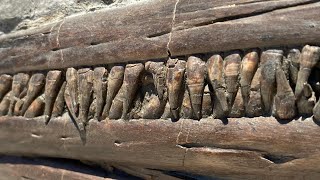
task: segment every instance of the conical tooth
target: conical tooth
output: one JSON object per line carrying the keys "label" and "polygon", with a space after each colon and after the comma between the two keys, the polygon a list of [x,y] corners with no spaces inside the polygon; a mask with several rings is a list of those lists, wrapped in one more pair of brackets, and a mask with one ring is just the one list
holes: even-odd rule
{"label": "conical tooth", "polygon": [[0,76],[0,102],[6,94],[11,90],[12,84],[12,76],[5,74],[4,74]]}
{"label": "conical tooth", "polygon": [[66,82],[63,82],[63,83],[60,89],[53,106],[52,113],[52,117],[58,117],[62,115],[64,111],[65,107],[65,102],[64,95],[66,86]]}
{"label": "conical tooth", "polygon": [[165,104],[164,112],[161,117],[161,119],[172,119],[173,117],[170,106],[169,102],[167,100],[166,106]]}
{"label": "conical tooth", "polygon": [[212,100],[213,96],[210,90],[209,85],[206,85],[204,89],[203,99],[202,108],[202,117],[205,118],[209,117],[212,113],[213,107],[212,109],[213,102]]}
{"label": "conical tooth", "polygon": [[104,109],[103,108],[102,119],[103,119],[107,118],[109,115],[109,111],[113,100],[117,94],[123,82],[124,73],[125,69],[124,66],[120,65],[116,65],[111,68],[108,78],[107,90],[106,103]]}
{"label": "conical tooth", "polygon": [[295,97],[293,92],[283,70],[282,71],[281,67],[277,67],[276,74],[277,89],[277,93],[274,100],[275,106],[276,116],[281,119],[291,119],[295,117],[296,113],[295,101]]}
{"label": "conical tooth", "polygon": [[236,118],[244,117],[245,115],[245,108],[243,98],[241,91],[242,90],[238,90],[237,94],[235,98],[235,100],[231,109],[231,111],[229,115],[229,117]]}
{"label": "conical tooth", "polygon": [[67,82],[65,91],[64,95],[66,104],[71,115],[74,120],[76,120],[79,111],[78,94],[78,77],[77,70],[73,68],[68,68],[66,72],[66,82]]}
{"label": "conical tooth", "polygon": [[298,75],[300,64],[299,60],[300,58],[301,53],[299,49],[292,49],[288,51],[287,60],[289,61],[289,65],[290,81],[295,85],[296,85],[298,77]]}
{"label": "conical tooth", "polygon": [[207,66],[208,70],[207,68],[208,77],[213,88],[214,92],[214,104],[213,117],[216,118],[221,118],[225,117],[228,113],[229,110],[227,100],[225,89],[224,79],[223,70],[223,60],[221,56],[219,55],[213,55],[208,59]]}
{"label": "conical tooth", "polygon": [[312,88],[309,83],[304,83],[303,86],[302,95],[300,95],[300,97],[296,102],[299,114],[299,115],[308,117],[312,115],[314,106],[315,106],[316,100],[315,94]]}
{"label": "conical tooth", "polygon": [[20,98],[21,93],[22,93],[27,86],[30,76],[27,74],[23,73],[19,73],[13,76],[12,87],[11,99],[9,108],[8,113],[9,116],[12,116],[14,112],[14,109],[17,98]]}
{"label": "conical tooth", "polygon": [[29,81],[27,93],[26,97],[21,110],[21,115],[23,115],[26,111],[30,105],[37,97],[42,92],[45,82],[45,77],[44,75],[40,73],[37,73],[32,75]]}
{"label": "conical tooth", "polygon": [[44,111],[45,101],[44,97],[45,98],[44,94],[41,95],[33,101],[26,111],[24,115],[24,117],[29,118],[37,117],[42,115]]}
{"label": "conical tooth", "polygon": [[25,98],[22,99],[16,98],[16,101],[14,109],[14,114],[12,115],[16,116],[20,116],[21,115],[21,111],[24,103],[25,102]]}
{"label": "conical tooth", "polygon": [[157,92],[158,95],[160,100],[162,100],[165,92],[166,90],[166,68],[164,62],[156,62],[148,61],[145,66],[146,71],[152,73],[154,81],[154,84],[156,88]]}
{"label": "conical tooth", "polygon": [[78,85],[79,105],[79,114],[78,118],[80,123],[82,123],[83,124],[79,124],[79,129],[82,130],[81,128],[86,126],[89,120],[88,118],[88,114],[91,100],[92,99],[93,83],[93,71],[89,68],[78,69]]}
{"label": "conical tooth", "polygon": [[194,115],[195,118],[199,120],[202,116],[202,105],[204,89],[205,82],[205,78],[206,66],[204,61],[203,61],[199,58],[192,56],[191,55],[188,59],[186,66],[186,74],[187,78],[186,80],[188,89],[190,96],[191,103]]}
{"label": "conical tooth", "polygon": [[104,106],[106,97],[107,87],[107,79],[108,71],[103,67],[98,67],[94,69],[94,73],[93,90],[93,94],[95,101],[95,113],[94,118],[100,121],[101,120],[100,117],[102,113]]}
{"label": "conical tooth", "polygon": [[45,108],[44,112],[46,124],[48,124],[49,120],[50,120],[54,104],[62,84],[62,72],[57,70],[53,71],[50,71],[48,72],[46,77],[45,92]]}
{"label": "conical tooth", "polygon": [[183,93],[182,88],[183,90],[183,80],[185,71],[186,61],[182,60],[174,59],[169,59],[167,63],[167,74],[166,83],[168,90],[168,99],[173,117],[175,120],[179,119],[179,115],[180,107],[182,102],[182,98],[181,97]]}
{"label": "conical tooth", "polygon": [[298,74],[297,82],[295,90],[295,95],[298,101],[303,93],[303,84],[307,82],[309,78],[312,68],[316,65],[319,60],[320,52],[320,47],[306,45],[302,50],[300,58],[300,68]]}
{"label": "conical tooth", "polygon": [[261,94],[261,83],[260,85],[261,77],[261,68],[259,67],[256,72],[254,76],[251,84],[249,100],[248,105],[246,109],[246,115],[249,117],[257,117],[263,115],[263,106]]}
{"label": "conical tooth", "polygon": [[283,56],[283,51],[281,50],[268,50],[263,52],[262,51],[261,60],[261,93],[262,99],[264,106],[265,113],[270,113],[272,109],[272,105],[274,97],[276,93],[276,70],[277,66],[281,65],[282,60]]}
{"label": "conical tooth", "polygon": [[109,118],[112,119],[117,119],[121,118],[123,119],[127,119],[127,115],[129,111],[129,109],[135,97],[137,89],[138,89],[139,81],[141,72],[143,71],[144,67],[142,63],[139,63],[135,64],[130,64],[126,65],[125,71],[124,74],[124,78],[123,83],[111,106],[109,114]]}
{"label": "conical tooth", "polygon": [[224,70],[226,86],[227,97],[229,108],[230,110],[232,106],[235,98],[237,94],[238,89],[240,85],[239,82],[239,76],[241,65],[241,57],[239,53],[240,52],[234,52],[229,55],[225,57],[224,64]]}
{"label": "conical tooth", "polygon": [[259,55],[257,50],[255,49],[253,50],[252,50],[245,55],[242,61],[242,63],[240,73],[240,80],[241,92],[243,99],[243,101],[246,108],[247,105],[249,100],[250,90],[251,83],[255,73],[258,67],[259,61]]}
{"label": "conical tooth", "polygon": [[180,112],[180,117],[186,119],[193,119],[194,115],[192,107],[191,102],[190,96],[188,91],[186,88],[184,95],[182,104]]}
{"label": "conical tooth", "polygon": [[7,115],[9,108],[10,104],[11,100],[10,102],[12,96],[11,94],[12,92],[11,91],[7,93],[3,98],[0,104],[0,116],[4,116]]}

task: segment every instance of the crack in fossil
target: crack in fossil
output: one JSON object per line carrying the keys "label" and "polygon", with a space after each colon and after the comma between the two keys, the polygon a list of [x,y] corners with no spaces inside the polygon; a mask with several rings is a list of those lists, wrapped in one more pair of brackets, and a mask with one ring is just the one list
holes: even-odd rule
{"label": "crack in fossil", "polygon": [[168,56],[169,58],[171,55],[170,46],[169,48],[172,38],[172,32],[174,28],[175,20],[176,16],[176,12],[177,6],[180,0],[176,0],[176,2],[174,6],[172,19],[171,26],[171,30],[169,36],[168,42],[166,48],[167,46]]}

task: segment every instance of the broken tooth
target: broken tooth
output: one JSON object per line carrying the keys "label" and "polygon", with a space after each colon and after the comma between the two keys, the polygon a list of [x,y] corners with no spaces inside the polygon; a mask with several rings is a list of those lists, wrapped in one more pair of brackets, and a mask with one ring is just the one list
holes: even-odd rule
{"label": "broken tooth", "polygon": [[276,71],[277,67],[281,65],[282,60],[283,56],[283,51],[281,50],[275,50],[271,49],[273,50],[267,50],[261,53],[261,93],[262,101],[264,105],[264,109],[267,114],[271,113],[273,101],[273,99],[276,93]]}
{"label": "broken tooth", "polygon": [[160,100],[164,99],[163,98],[163,96],[166,90],[166,67],[164,63],[165,62],[156,62],[148,61],[145,66],[146,71],[152,73],[154,81],[154,84],[156,88],[157,92],[158,95]]}
{"label": "broken tooth", "polygon": [[129,109],[135,97],[137,89],[138,89],[140,76],[142,71],[143,71],[144,67],[142,63],[138,63],[134,64],[127,64],[125,69],[123,83],[111,106],[109,116],[110,119],[117,119],[121,118],[123,119],[127,119],[127,115],[129,111]]}
{"label": "broken tooth", "polygon": [[207,71],[209,80],[213,88],[214,94],[214,111],[213,113],[215,118],[221,118],[225,117],[228,113],[229,109],[226,96],[224,80],[223,71],[223,60],[221,56],[219,55],[213,55],[208,59],[207,64]]}
{"label": "broken tooth", "polygon": [[62,72],[57,70],[53,71],[50,71],[48,72],[46,77],[45,92],[45,108],[44,112],[45,118],[45,123],[48,124],[49,120],[50,120],[54,104],[57,96],[59,92],[60,87],[62,84]]}
{"label": "broken tooth", "polygon": [[37,117],[42,115],[44,111],[45,101],[45,95],[43,94],[41,95],[34,100],[27,109],[24,115],[24,117],[28,118],[32,118]]}
{"label": "broken tooth", "polygon": [[186,66],[186,81],[190,97],[192,108],[194,115],[195,118],[199,120],[202,116],[202,105],[204,89],[205,79],[205,75],[206,69],[205,62],[203,61],[199,58],[192,56],[190,56],[187,61]]}
{"label": "broken tooth", "polygon": [[292,89],[288,81],[284,72],[281,68],[282,67],[278,66],[276,71],[276,75],[277,91],[276,95],[274,99],[275,107],[275,113],[277,118],[288,120],[286,119],[291,119],[295,117],[296,113],[295,101],[295,97]]}
{"label": "broken tooth", "polygon": [[315,94],[312,88],[309,83],[304,83],[303,86],[302,95],[300,95],[300,97],[296,102],[299,114],[299,115],[306,116],[310,116],[312,115],[314,106],[315,106],[316,100]]}
{"label": "broken tooth", "polygon": [[297,83],[295,89],[295,95],[298,101],[299,101],[300,97],[302,94],[303,88],[303,84],[307,82],[311,73],[312,68],[316,65],[319,60],[320,52],[320,47],[307,45],[303,47],[300,57],[299,61],[300,63],[300,68],[298,74]]}
{"label": "broken tooth", "polygon": [[102,115],[102,119],[104,119],[108,117],[109,115],[110,108],[113,100],[117,94],[123,82],[124,73],[125,69],[124,66],[120,65],[116,65],[111,68],[108,78],[107,88],[106,103],[104,107]]}
{"label": "broken tooth", "polygon": [[182,92],[183,86],[183,80],[185,71],[186,61],[182,60],[174,59],[169,59],[167,62],[167,72],[166,83],[168,90],[168,99],[173,117],[175,120],[179,119],[179,113],[182,101],[182,98],[181,98],[183,91]]}
{"label": "broken tooth", "polygon": [[64,95],[66,86],[66,82],[63,82],[63,83],[58,93],[52,109],[52,117],[57,117],[62,115],[64,111],[65,106],[65,102]]}
{"label": "broken tooth", "polygon": [[240,81],[241,93],[243,98],[243,102],[245,107],[247,106],[249,100],[250,90],[251,83],[255,73],[258,67],[259,63],[259,55],[257,50],[255,49],[253,50],[252,50],[245,55],[242,61],[240,72]]}
{"label": "broken tooth", "polygon": [[95,102],[95,111],[94,118],[100,121],[101,120],[100,117],[102,113],[104,104],[106,99],[107,83],[107,79],[108,71],[103,67],[98,67],[94,69],[93,78],[93,95]]}
{"label": "broken tooth", "polygon": [[0,77],[0,102],[6,94],[11,90],[12,84],[12,77],[11,75],[3,74]]}
{"label": "broken tooth", "polygon": [[246,115],[249,117],[257,117],[263,115],[263,106],[261,94],[261,83],[260,85],[261,77],[261,68],[259,67],[256,72],[251,83],[250,90],[250,94],[248,104],[246,110]]}
{"label": "broken tooth", "polygon": [[78,77],[77,70],[74,68],[68,68],[66,72],[66,83],[67,81],[64,97],[65,95],[65,101],[67,105],[69,111],[72,117],[73,117],[76,121],[79,110],[78,95]]}

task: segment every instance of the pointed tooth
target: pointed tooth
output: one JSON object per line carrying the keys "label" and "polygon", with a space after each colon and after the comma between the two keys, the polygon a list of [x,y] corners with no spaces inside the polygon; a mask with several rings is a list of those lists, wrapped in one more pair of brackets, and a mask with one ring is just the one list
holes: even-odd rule
{"label": "pointed tooth", "polygon": [[242,61],[242,63],[240,73],[240,80],[241,92],[243,99],[245,107],[247,106],[249,100],[250,90],[251,83],[255,73],[258,67],[259,61],[259,55],[257,50],[255,49],[253,50],[252,50],[245,55]]}
{"label": "pointed tooth", "polygon": [[207,84],[204,89],[203,99],[202,108],[202,117],[205,118],[209,117],[212,113],[213,107],[212,109],[213,102],[212,100],[213,96],[212,92],[211,92],[209,87]]}
{"label": "pointed tooth", "polygon": [[273,100],[276,93],[276,70],[277,66],[280,66],[283,56],[283,51],[281,50],[267,50],[263,52],[262,51],[261,60],[261,95],[264,106],[265,113],[269,114],[271,112],[272,108]]}
{"label": "pointed tooth", "polygon": [[29,118],[37,117],[42,115],[44,111],[45,101],[45,96],[46,95],[42,94],[33,101],[26,111],[24,115],[24,117]]}
{"label": "pointed tooth", "polygon": [[303,84],[307,82],[309,78],[312,68],[316,65],[319,60],[320,52],[320,47],[306,45],[302,50],[300,58],[300,68],[298,74],[297,82],[295,90],[295,95],[298,101],[302,95],[303,88]]}
{"label": "pointed tooth", "polygon": [[186,61],[182,60],[174,59],[169,59],[167,63],[167,74],[166,83],[168,90],[168,99],[173,117],[175,120],[179,119],[179,115],[180,107],[182,102],[182,98],[181,98],[183,91],[182,92],[183,86],[183,80],[185,71]]}
{"label": "pointed tooth", "polygon": [[141,72],[143,71],[144,67],[142,63],[137,63],[135,64],[128,64],[125,69],[123,83],[111,106],[109,114],[109,118],[114,119],[120,119],[118,118],[126,119],[129,111],[129,107],[130,107],[135,97],[138,86],[139,81]]}
{"label": "pointed tooth", "polygon": [[125,69],[124,66],[120,65],[116,65],[118,66],[113,66],[110,71],[108,78],[107,88],[106,103],[104,107],[102,115],[102,119],[104,119],[108,117],[109,115],[110,108],[113,100],[117,94],[123,82],[124,73]]}
{"label": "pointed tooth", "polygon": [[94,118],[100,121],[102,119],[100,119],[104,106],[106,98],[107,86],[107,81],[108,71],[103,67],[98,67],[94,69],[94,73],[93,90],[93,94],[95,101],[95,111]]}
{"label": "pointed tooth", "polygon": [[42,92],[45,82],[45,77],[44,75],[40,73],[37,73],[32,75],[29,81],[28,87],[27,94],[25,97],[24,103],[21,110],[21,115],[23,115],[26,111],[30,105],[37,97]]}
{"label": "pointed tooth", "polygon": [[296,102],[299,114],[299,115],[303,116],[308,117],[312,115],[314,106],[315,106],[316,100],[315,94],[312,88],[309,83],[304,83],[303,86],[302,94],[300,97]]}
{"label": "pointed tooth", "polygon": [[165,62],[156,62],[148,61],[145,66],[147,72],[148,72],[152,73],[154,81],[154,84],[156,88],[157,92],[158,95],[160,100],[162,100],[165,92],[166,90],[166,67],[164,63]]}
{"label": "pointed tooth", "polygon": [[45,108],[44,112],[46,124],[48,124],[49,120],[50,120],[54,104],[62,84],[62,72],[57,70],[53,71],[50,71],[48,72],[46,77],[45,92]]}
{"label": "pointed tooth", "polygon": [[52,117],[57,117],[62,115],[65,108],[65,102],[64,95],[66,86],[66,82],[63,82],[63,83],[59,91],[53,106],[52,113]]}
{"label": "pointed tooth", "polygon": [[165,106],[163,114],[162,113],[161,119],[172,119],[173,117],[170,106],[169,102],[167,101]]}
{"label": "pointed tooth", "polygon": [[11,90],[12,84],[12,76],[10,75],[4,74],[0,76],[0,102],[6,94]]}
{"label": "pointed tooth", "polygon": [[14,112],[15,102],[16,104],[16,99],[20,97],[21,93],[27,88],[27,86],[30,76],[27,74],[23,73],[19,73],[13,76],[12,87],[11,99],[9,108],[8,113],[9,116],[12,116]]}
{"label": "pointed tooth", "polygon": [[75,117],[78,115],[79,111],[78,92],[78,77],[77,70],[74,68],[68,68],[66,72],[66,83],[67,81],[66,90],[65,92],[68,96],[68,102],[67,99],[65,100],[67,104],[67,106],[71,114]]}
{"label": "pointed tooth", "polygon": [[71,94],[75,93],[72,91],[74,90],[70,90],[74,87],[68,85],[70,85],[70,81],[69,84],[67,81],[64,93],[64,100],[69,113],[70,113],[72,119],[76,121],[77,123],[81,123],[77,121],[79,120],[78,119],[76,113],[77,111],[75,106],[74,108],[74,102]]}
{"label": "pointed tooth", "polygon": [[221,56],[219,55],[213,55],[208,59],[207,66],[207,71],[209,80],[213,88],[214,92],[214,110],[215,118],[222,118],[227,115],[229,110],[227,100],[223,75],[223,60]]}
{"label": "pointed tooth", "polygon": [[254,76],[251,84],[250,93],[247,109],[246,107],[246,115],[249,117],[257,117],[263,115],[263,106],[261,94],[260,89],[261,91],[261,86],[260,82],[261,78],[261,68],[259,67],[256,72]]}
{"label": "pointed tooth", "polygon": [[295,101],[295,97],[292,89],[286,77],[284,71],[280,68],[282,67],[277,67],[276,73],[277,91],[274,102],[275,104],[276,117],[280,118],[281,119],[291,119],[295,117],[296,113]]}
{"label": "pointed tooth", "polygon": [[[78,127],[80,127],[84,126],[84,128],[87,124],[89,120],[88,117],[88,115],[90,104],[92,98],[93,80],[93,71],[89,68],[78,69],[78,85],[79,105],[79,114],[78,118],[80,123],[82,123],[82,125]],[[81,128],[79,129],[82,130]]]}
{"label": "pointed tooth", "polygon": [[226,86],[227,97],[229,109],[231,109],[232,105],[237,94],[238,89],[240,85],[239,82],[239,76],[241,65],[241,57],[239,53],[240,52],[233,52],[233,53],[225,57],[224,62],[224,70]]}
{"label": "pointed tooth", "polygon": [[287,60],[289,61],[289,65],[290,81],[295,85],[296,85],[298,77],[298,75],[300,64],[299,60],[300,58],[301,53],[299,49],[290,49],[287,56]]}
{"label": "pointed tooth", "polygon": [[11,91],[9,92],[5,95],[1,101],[0,106],[0,116],[3,116],[7,115],[9,109],[11,97],[12,96],[11,94],[12,92]]}
{"label": "pointed tooth", "polygon": [[244,102],[242,97],[243,97],[241,93],[241,90],[238,90],[237,94],[235,98],[235,100],[231,109],[231,111],[229,115],[229,117],[236,118],[244,117],[245,115],[245,109]]}
{"label": "pointed tooth", "polygon": [[194,115],[194,117],[198,120],[202,118],[202,105],[204,89],[205,79],[206,66],[204,61],[203,61],[199,58],[198,57],[190,56],[187,61],[186,68],[186,81],[190,97],[192,108]]}
{"label": "pointed tooth", "polygon": [[182,104],[180,112],[180,117],[186,119],[193,119],[194,117],[193,109],[192,108],[190,97],[188,90],[186,88],[184,95]]}

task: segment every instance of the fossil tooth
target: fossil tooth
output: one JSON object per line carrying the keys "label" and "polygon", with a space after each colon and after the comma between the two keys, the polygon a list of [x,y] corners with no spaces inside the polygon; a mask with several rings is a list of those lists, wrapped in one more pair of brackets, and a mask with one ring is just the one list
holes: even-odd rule
{"label": "fossil tooth", "polygon": [[184,95],[181,107],[180,113],[180,117],[186,119],[192,119],[194,116],[193,110],[192,108],[190,96],[188,91],[186,88]]}
{"label": "fossil tooth", "polygon": [[132,103],[135,98],[136,92],[138,88],[140,76],[141,72],[145,69],[142,63],[137,63],[135,64],[127,64],[125,69],[123,83],[118,93],[113,101],[110,109],[109,118],[112,119],[117,119],[121,118],[123,119],[127,119],[127,115],[129,111],[129,109]]}
{"label": "fossil tooth", "polygon": [[257,117],[263,115],[263,106],[261,94],[260,89],[261,91],[261,86],[260,82],[261,78],[261,68],[259,67],[256,72],[251,83],[249,100],[248,103],[246,110],[246,115],[249,117]]}
{"label": "fossil tooth", "polygon": [[259,61],[259,55],[257,50],[255,49],[253,50],[252,50],[245,55],[242,61],[240,72],[240,79],[241,93],[243,98],[243,102],[245,106],[246,107],[248,103],[249,99],[251,82],[258,67]]}
{"label": "fossil tooth", "polygon": [[209,117],[212,113],[213,107],[212,109],[213,100],[212,102],[212,97],[213,97],[209,87],[209,85],[206,85],[204,89],[203,99],[202,106],[202,117],[205,118]]}
{"label": "fossil tooth", "polygon": [[263,52],[262,51],[261,60],[261,90],[260,88],[261,93],[262,101],[264,105],[264,109],[267,114],[271,113],[273,101],[273,99],[276,93],[276,70],[277,66],[280,66],[282,61],[283,55],[283,51],[281,50],[275,50],[271,49],[273,50],[267,50]]}
{"label": "fossil tooth", "polygon": [[30,105],[42,91],[45,83],[45,76],[41,73],[37,73],[32,75],[29,81],[28,87],[27,94],[25,97],[25,98],[21,111],[21,115],[23,115],[26,111]]}
{"label": "fossil tooth", "polygon": [[296,85],[298,77],[298,75],[300,64],[299,60],[300,58],[301,53],[299,49],[290,49],[287,56],[287,60],[289,61],[289,65],[290,81],[295,85]]}
{"label": "fossil tooth", "polygon": [[300,57],[300,68],[298,74],[297,83],[295,89],[295,95],[298,101],[299,101],[302,94],[304,83],[306,83],[308,81],[312,68],[316,65],[319,60],[320,52],[320,47],[307,45],[303,47]]}
{"label": "fossil tooth", "polygon": [[9,91],[3,98],[1,102],[0,103],[0,116],[3,116],[7,115],[9,108],[10,104],[11,100],[10,102],[12,96],[11,93],[13,92]]}
{"label": "fossil tooth", "polygon": [[223,69],[223,60],[221,56],[219,55],[213,55],[208,59],[207,64],[207,68],[208,77],[213,88],[214,94],[214,104],[213,109],[214,107],[213,113],[213,117],[216,118],[221,118],[225,117],[228,113],[229,109],[226,96],[224,80]]}
{"label": "fossil tooth", "polygon": [[199,120],[202,116],[202,105],[204,89],[205,79],[206,66],[204,61],[203,61],[199,58],[192,56],[190,56],[187,61],[186,66],[186,81],[190,97],[193,113],[194,111],[194,117]]}
{"label": "fossil tooth", "polygon": [[146,71],[152,73],[154,81],[154,84],[156,88],[157,92],[158,95],[160,100],[162,100],[165,92],[166,90],[166,68],[164,62],[156,62],[148,61],[147,63],[146,61],[145,67]]}
{"label": "fossil tooth", "polygon": [[312,88],[309,83],[304,83],[303,86],[302,94],[301,94],[299,99],[296,102],[299,114],[299,115],[304,116],[310,116],[312,115],[314,106],[315,106],[316,100],[315,94]]}
{"label": "fossil tooth", "polygon": [[73,68],[68,68],[66,72],[66,84],[65,93],[64,95],[66,104],[71,115],[74,120],[78,119],[77,118],[79,108],[78,97],[78,77],[77,70]]}
{"label": "fossil tooth", "polygon": [[25,98],[22,99],[16,98],[16,103],[15,104],[14,111],[13,115],[16,116],[20,116],[21,114],[21,110],[23,105],[25,101]]}
{"label": "fossil tooth", "polygon": [[83,68],[78,70],[78,85],[79,105],[79,117],[78,115],[79,123],[78,121],[79,129],[82,130],[86,126],[89,120],[88,117],[89,108],[91,103],[93,87],[93,71],[89,68]]}
{"label": "fossil tooth", "polygon": [[167,62],[167,74],[166,83],[168,90],[168,99],[170,106],[171,112],[175,120],[179,119],[179,113],[182,101],[182,98],[181,98],[183,91],[182,92],[183,86],[183,80],[185,71],[186,61],[177,59],[169,59]]}
{"label": "fossil tooth", "polygon": [[108,117],[109,115],[109,111],[113,100],[117,94],[123,82],[125,68],[121,65],[116,65],[111,68],[108,78],[107,88],[106,103],[104,107],[102,115],[102,119],[104,119]]}
{"label": "fossil tooth", "polygon": [[236,118],[244,117],[245,115],[245,108],[242,93],[241,95],[241,90],[238,90],[237,94],[236,95],[235,100],[232,107],[230,112],[229,117]]}
{"label": "fossil tooth", "polygon": [[58,93],[55,101],[53,106],[52,113],[52,117],[57,117],[62,115],[65,107],[65,102],[64,95],[66,86],[66,82],[63,82],[63,83]]}
{"label": "fossil tooth", "polygon": [[173,118],[173,117],[170,106],[169,102],[167,101],[166,105],[165,106],[164,111],[161,117],[163,119],[169,119]]}
{"label": "fossil tooth", "polygon": [[6,94],[11,90],[12,84],[12,76],[5,74],[4,74],[0,76],[0,102]]}
{"label": "fossil tooth", "polygon": [[24,117],[29,118],[38,117],[36,116],[41,116],[43,114],[45,105],[45,95],[43,94],[41,95],[34,100],[27,109],[24,115]]}
{"label": "fossil tooth", "polygon": [[241,57],[239,53],[237,52],[235,52],[225,57],[224,62],[224,70],[226,86],[227,98],[229,109],[231,109],[232,105],[237,94],[238,89],[240,84],[239,83],[239,76],[241,64]]}
{"label": "fossil tooth", "polygon": [[50,71],[48,72],[46,77],[45,92],[45,108],[44,112],[45,118],[45,123],[48,124],[49,120],[50,120],[54,104],[56,99],[59,92],[59,90],[62,84],[62,72],[57,70],[53,71]]}
{"label": "fossil tooth", "polygon": [[104,104],[105,103],[107,87],[107,77],[108,71],[103,67],[98,67],[94,69],[93,90],[93,95],[95,102],[95,111],[94,118],[98,120],[101,120],[100,117],[102,113]]}
{"label": "fossil tooth", "polygon": [[11,100],[8,112],[9,117],[10,116],[12,116],[14,112],[14,109],[17,98],[21,98],[21,94],[27,87],[28,82],[30,77],[28,74],[23,73],[19,73],[13,76],[12,87]]}
{"label": "fossil tooth", "polygon": [[320,100],[318,100],[318,101],[314,107],[313,109],[313,113],[314,117],[313,118],[317,121],[319,122],[320,120]]}
{"label": "fossil tooth", "polygon": [[275,111],[276,117],[277,117],[281,119],[291,119],[295,117],[296,113],[295,101],[295,97],[292,89],[288,81],[284,72],[281,68],[282,67],[277,67],[276,73],[277,91],[276,95],[274,99],[275,107]]}

